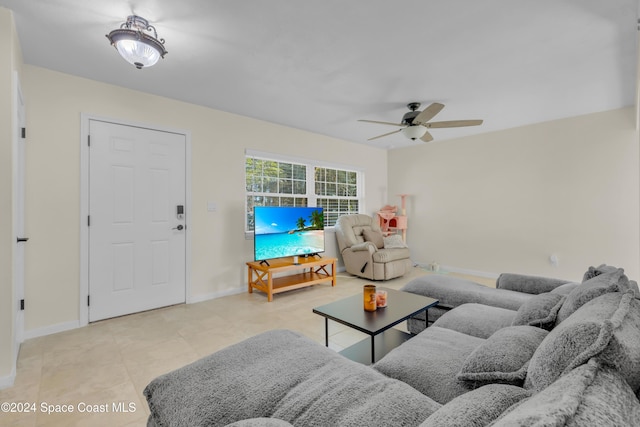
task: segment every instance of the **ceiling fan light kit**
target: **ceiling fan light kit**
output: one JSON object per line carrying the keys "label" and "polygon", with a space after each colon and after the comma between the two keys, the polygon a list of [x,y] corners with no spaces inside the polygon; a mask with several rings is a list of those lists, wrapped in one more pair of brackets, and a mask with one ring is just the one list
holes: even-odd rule
{"label": "ceiling fan light kit", "polygon": [[424,136],[428,129],[421,125],[411,125],[402,129],[402,133],[408,138],[412,140],[415,140]]}
{"label": "ceiling fan light kit", "polygon": [[368,139],[369,141],[401,132],[408,138],[412,140],[419,139],[424,142],[429,142],[433,140],[433,136],[427,130],[431,128],[451,128],[482,125],[483,120],[458,120],[450,121],[430,122],[430,120],[444,108],[444,105],[439,103],[432,103],[427,108],[422,111],[417,111],[421,104],[418,102],[412,102],[406,105],[411,110],[403,115],[401,123],[386,122],[370,120],[357,120],[363,122],[387,125],[401,127],[401,129],[373,137]]}
{"label": "ceiling fan light kit", "polygon": [[122,57],[129,63],[133,65],[138,69],[155,65],[160,58],[163,58],[168,53],[164,47],[165,39],[158,39],[155,27],[151,26],[147,20],[137,15],[132,15],[127,17],[126,22],[121,25],[120,28],[112,31],[106,36]]}

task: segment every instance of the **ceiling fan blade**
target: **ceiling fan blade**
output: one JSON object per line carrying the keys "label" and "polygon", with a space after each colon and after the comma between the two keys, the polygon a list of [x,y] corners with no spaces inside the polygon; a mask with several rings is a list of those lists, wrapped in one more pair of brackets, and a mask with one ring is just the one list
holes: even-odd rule
{"label": "ceiling fan blade", "polygon": [[389,125],[403,127],[407,125],[396,123],[386,122],[380,121],[366,120],[360,119],[359,122],[364,122],[371,123]]}
{"label": "ceiling fan blade", "polygon": [[433,103],[426,108],[426,109],[421,112],[413,119],[413,123],[418,124],[425,124],[441,111],[444,107],[444,105],[439,103]]}
{"label": "ceiling fan blade", "polygon": [[429,128],[447,128],[458,127],[475,126],[483,124],[483,120],[455,120],[449,121],[431,122],[423,125]]}
{"label": "ceiling fan blade", "polygon": [[434,139],[432,135],[427,131],[426,131],[424,135],[419,139],[424,142],[429,142],[433,140]]}
{"label": "ceiling fan blade", "polygon": [[376,139],[388,136],[393,134],[398,133],[402,131],[402,129],[399,129],[388,133],[373,137],[368,139],[367,141],[371,141]]}

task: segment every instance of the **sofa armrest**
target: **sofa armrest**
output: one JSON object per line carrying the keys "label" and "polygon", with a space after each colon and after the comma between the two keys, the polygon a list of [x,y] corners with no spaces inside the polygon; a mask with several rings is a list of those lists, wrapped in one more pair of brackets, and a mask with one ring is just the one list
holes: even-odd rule
{"label": "sofa armrest", "polygon": [[366,242],[359,243],[354,245],[349,248],[350,249],[355,252],[360,251],[368,251],[372,253],[377,251],[377,247],[372,242],[364,241]]}
{"label": "sofa armrest", "polygon": [[538,294],[552,291],[554,289],[571,281],[567,280],[527,275],[508,273],[503,273],[498,278],[496,282],[496,288],[500,289],[504,289],[531,294]]}

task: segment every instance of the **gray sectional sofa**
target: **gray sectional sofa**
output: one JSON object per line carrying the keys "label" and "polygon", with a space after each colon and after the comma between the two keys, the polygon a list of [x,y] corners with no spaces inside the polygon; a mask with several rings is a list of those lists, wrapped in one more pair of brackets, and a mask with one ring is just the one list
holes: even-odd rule
{"label": "gray sectional sofa", "polygon": [[360,365],[295,332],[284,330],[274,330],[255,336],[153,380],[144,391],[150,409],[149,426],[363,426],[624,426],[638,426],[640,421],[640,306],[635,283],[628,280],[622,269],[589,269],[593,274],[567,293],[548,291],[531,296],[515,310],[475,303],[463,303],[446,312],[430,326],[371,366]]}
{"label": "gray sectional sofa", "polygon": [[[421,276],[407,283],[400,290],[439,299],[438,305],[428,311],[429,324],[433,323],[446,312],[462,304],[472,303],[497,307],[509,310],[516,310],[535,295],[550,292],[566,294],[579,284],[565,280],[517,274],[502,273],[496,281],[496,287],[492,288],[472,281],[451,276],[438,274]],[[421,332],[425,327],[425,313],[422,313],[409,321],[408,328],[414,334]],[[595,267],[590,268],[595,271]]]}

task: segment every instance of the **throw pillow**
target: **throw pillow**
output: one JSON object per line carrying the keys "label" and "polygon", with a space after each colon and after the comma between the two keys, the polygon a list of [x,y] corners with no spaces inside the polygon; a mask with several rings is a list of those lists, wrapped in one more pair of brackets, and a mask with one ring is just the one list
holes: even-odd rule
{"label": "throw pillow", "polygon": [[384,244],[384,248],[390,249],[395,248],[407,248],[407,246],[400,235],[394,234],[383,238]]}
{"label": "throw pillow", "polygon": [[495,427],[505,426],[635,426],[640,418],[640,405],[633,392],[620,373],[613,368],[605,366],[594,358],[587,363],[572,370],[545,389],[529,398],[516,404],[491,425]]}
{"label": "throw pillow", "polygon": [[574,368],[585,363],[592,357],[597,357],[605,363],[619,370],[634,391],[640,387],[640,300],[634,299],[634,292],[630,290],[624,293],[616,292],[605,294],[585,304],[551,331],[536,350],[529,363],[525,384],[525,388],[540,391],[549,386],[560,377]]}
{"label": "throw pillow", "polygon": [[564,301],[565,296],[559,294],[546,292],[542,294],[536,295],[532,297],[521,306],[518,310],[512,325],[524,325],[533,326],[549,330],[555,325],[557,314]]}
{"label": "throw pillow", "polygon": [[605,293],[621,291],[628,289],[628,279],[624,274],[624,269],[616,269],[615,271],[611,271],[600,274],[584,282],[571,291],[564,302],[557,315],[556,324],[558,324],[567,318],[579,308],[587,302]]}
{"label": "throw pillow", "polygon": [[457,378],[473,388],[490,383],[502,383],[520,385],[524,382],[527,371],[528,362],[549,331],[529,326],[510,326],[497,331],[471,353],[467,358]]}
{"label": "throw pillow", "polygon": [[373,243],[378,249],[382,249],[384,246],[384,242],[382,233],[380,231],[368,229],[364,229],[363,232],[363,236],[366,242],[367,241]]}
{"label": "throw pillow", "polygon": [[459,396],[450,401],[427,418],[419,427],[440,427],[444,426],[451,427],[485,426],[497,418],[509,407],[530,396],[530,392],[520,387],[503,384],[489,384]]}
{"label": "throw pillow", "polygon": [[600,266],[596,267],[590,266],[583,276],[583,282],[584,282],[604,273],[608,273],[615,272],[618,268],[613,266],[609,266],[605,264],[601,264]]}

